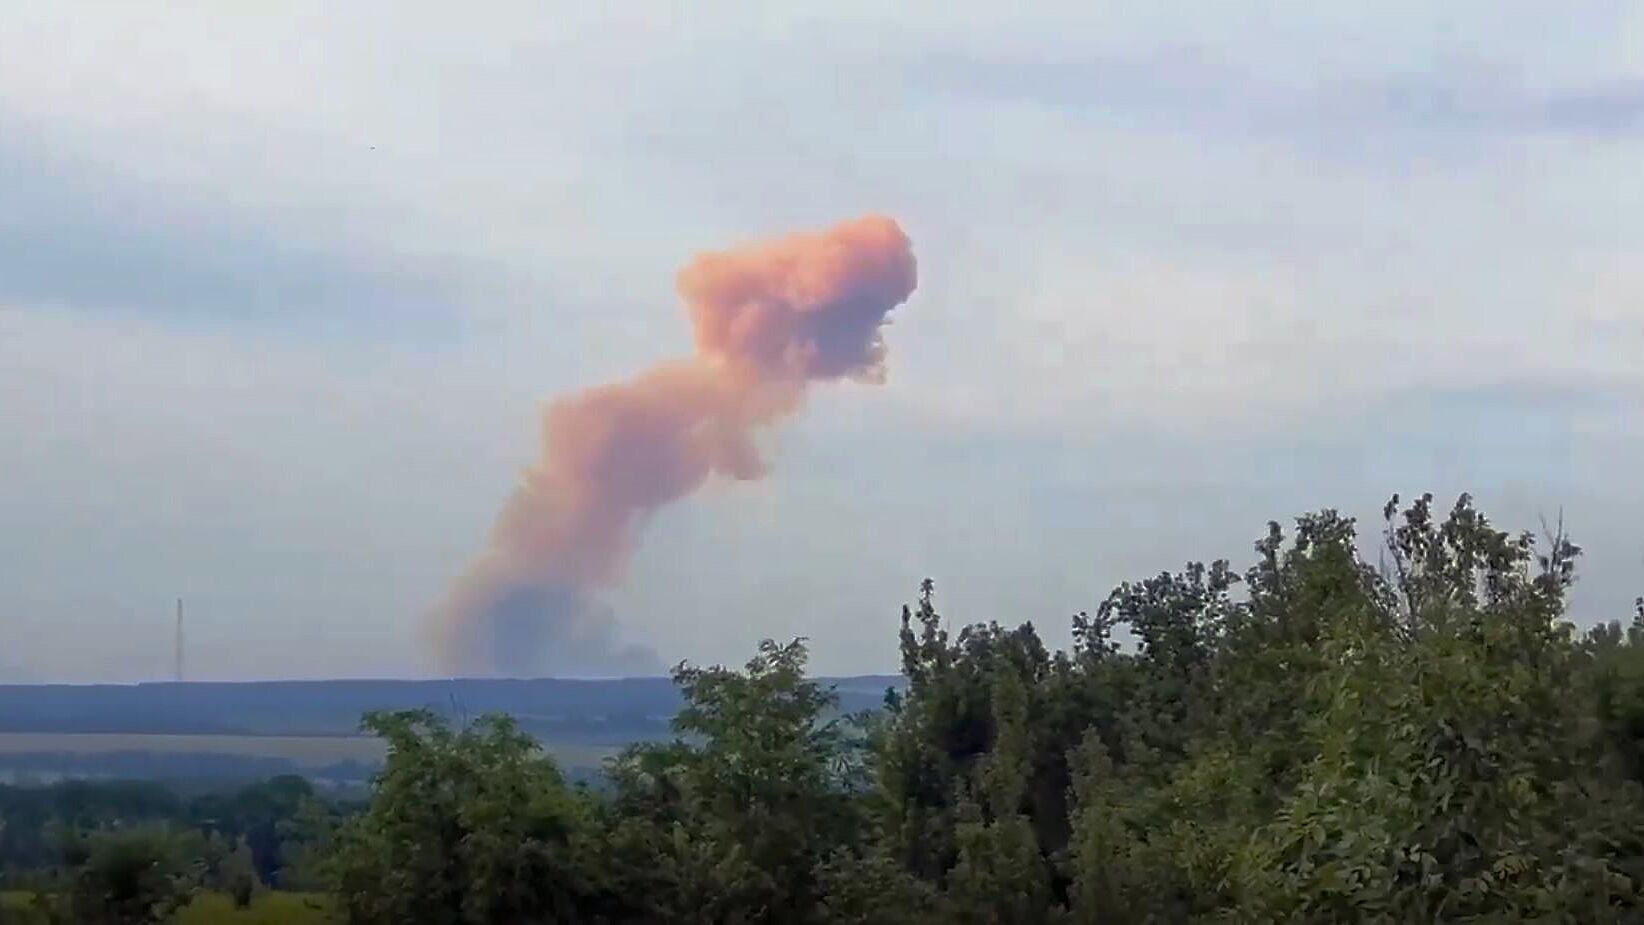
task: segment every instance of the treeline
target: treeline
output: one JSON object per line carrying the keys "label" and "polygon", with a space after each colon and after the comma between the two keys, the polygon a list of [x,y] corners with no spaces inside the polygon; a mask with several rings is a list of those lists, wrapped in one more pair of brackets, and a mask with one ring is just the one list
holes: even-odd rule
{"label": "treeline", "polygon": [[742,671],[680,667],[674,677],[684,699],[673,743],[635,745],[610,765],[605,798],[571,788],[510,721],[496,716],[456,730],[428,713],[377,714],[368,722],[391,746],[369,810],[334,834],[329,872],[338,903],[353,923],[600,922],[963,923],[1436,920],[1595,922],[1638,919],[1644,874],[1644,614],[1579,635],[1563,617],[1579,549],[1559,532],[1544,539],[1498,531],[1464,497],[1445,515],[1427,499],[1387,505],[1383,550],[1374,566],[1360,558],[1354,522],[1329,511],[1299,519],[1289,534],[1272,523],[1242,575],[1222,561],[1119,586],[1094,613],[1074,616],[1072,649],[1049,652],[1031,625],[947,627],[928,583],[903,620],[899,643],[907,691],[888,694],[883,712],[830,720],[831,692],[806,678],[804,645],[767,643]]}
{"label": "treeline", "polygon": [[906,688],[887,692],[883,709],[841,717],[832,690],[806,676],[804,643],[766,643],[741,670],[681,666],[673,674],[682,702],[671,741],[635,744],[610,763],[598,790],[572,784],[511,719],[490,715],[460,727],[427,710],[370,714],[365,726],[388,741],[389,754],[363,813],[324,817],[314,832],[317,875],[349,923],[500,923],[1160,923],[1214,921],[1637,921],[1644,909],[1644,605],[1632,619],[1578,634],[1564,616],[1580,550],[1558,531],[1544,538],[1496,530],[1465,496],[1445,514],[1426,499],[1389,503],[1377,562],[1361,558],[1354,522],[1329,511],[1270,526],[1244,572],[1220,561],[1119,586],[1095,611],[1072,617],[1073,646],[1050,652],[1030,624],[947,626],[928,581],[903,617],[899,645]]}
{"label": "treeline", "polygon": [[70,780],[43,786],[0,786],[0,890],[31,897],[29,920],[114,923],[161,921],[203,889],[216,889],[248,904],[253,893],[266,889],[312,889],[321,885],[321,859],[313,850],[318,838],[359,806],[329,800],[301,776],[283,776],[236,789],[185,794],[160,782]]}
{"label": "treeline", "polygon": [[17,780],[66,778],[159,781],[185,788],[216,787],[226,782],[244,783],[284,776],[296,776],[350,786],[363,785],[375,769],[375,763],[344,759],[326,764],[304,764],[288,758],[227,752],[169,751],[139,748],[115,751],[9,751],[0,755],[0,772]]}
{"label": "treeline", "polygon": [[[363,713],[374,710],[430,709],[451,718],[497,712],[513,714],[524,729],[550,742],[604,744],[668,738],[668,720],[680,707],[679,693],[666,677],[593,680],[555,679],[349,680],[236,682],[170,682],[127,685],[0,685],[0,732],[234,735],[353,735]],[[844,705],[851,710],[874,706],[888,679],[837,678]]]}

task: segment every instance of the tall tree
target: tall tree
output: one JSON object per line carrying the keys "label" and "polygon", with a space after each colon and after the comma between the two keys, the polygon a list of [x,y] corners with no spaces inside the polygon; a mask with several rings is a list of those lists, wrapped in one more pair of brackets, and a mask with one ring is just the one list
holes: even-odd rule
{"label": "tall tree", "polygon": [[369,714],[362,725],[387,741],[388,754],[367,810],[340,830],[331,866],[334,890],[350,921],[359,925],[461,925],[575,921],[587,887],[587,867],[580,858],[591,810],[585,797],[569,788],[552,760],[543,755],[537,742],[504,717],[490,715],[457,729],[429,711]]}

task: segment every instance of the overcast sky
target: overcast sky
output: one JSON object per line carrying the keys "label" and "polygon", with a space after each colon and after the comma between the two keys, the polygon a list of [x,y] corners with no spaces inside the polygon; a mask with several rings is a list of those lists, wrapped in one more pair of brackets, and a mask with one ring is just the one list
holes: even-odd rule
{"label": "overcast sky", "polygon": [[1588,553],[1575,609],[1581,622],[1625,616],[1644,575],[1644,8],[1633,2],[1053,3],[801,4],[472,2],[65,2],[9,5],[0,33],[0,679],[135,680],[169,674],[173,599],[187,598],[191,675],[215,678],[417,675],[432,671],[418,621],[473,552],[536,445],[540,402],[690,349],[673,275],[694,252],[879,210],[897,216],[915,243],[921,286],[888,329],[888,382],[820,388],[806,412],[771,435],[772,474],[764,483],[715,486],[656,519],[613,606],[629,635],[673,659],[740,661],[761,637],[811,636],[816,669],[830,673],[893,670],[898,609],[928,575],[954,619],[1035,620],[1055,642],[1117,582],[1217,556],[1244,566],[1265,522],[1333,505],[1374,524],[1387,494],[1470,490],[1502,526],[1528,528],[1560,511]]}

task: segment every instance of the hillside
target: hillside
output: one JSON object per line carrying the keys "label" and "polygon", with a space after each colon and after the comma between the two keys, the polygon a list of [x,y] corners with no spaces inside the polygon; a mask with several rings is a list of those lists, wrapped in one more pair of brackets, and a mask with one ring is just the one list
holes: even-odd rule
{"label": "hillside", "polygon": [[[541,738],[584,743],[615,744],[663,735],[680,702],[678,691],[667,678],[576,680],[550,679],[360,680],[147,683],[130,685],[0,685],[0,732],[145,734],[149,735],[296,736],[352,735],[363,713],[372,710],[427,708],[451,718],[503,711],[517,717],[524,727]],[[856,710],[879,705],[886,687],[902,684],[897,676],[868,676],[822,679],[838,688],[844,710]]]}

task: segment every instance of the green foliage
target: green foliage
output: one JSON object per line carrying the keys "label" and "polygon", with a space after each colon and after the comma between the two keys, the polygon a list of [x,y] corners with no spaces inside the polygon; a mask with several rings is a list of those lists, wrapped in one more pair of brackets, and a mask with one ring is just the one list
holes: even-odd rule
{"label": "green foliage", "polygon": [[[1578,857],[1569,848],[1592,835],[1594,796],[1632,802],[1613,778],[1594,771],[1603,766],[1602,744],[1590,734],[1592,704],[1579,694],[1580,657],[1560,616],[1576,549],[1557,535],[1548,554],[1537,558],[1531,538],[1497,532],[1463,500],[1442,524],[1431,520],[1425,497],[1389,529],[1393,576],[1386,587],[1394,608],[1326,625],[1320,643],[1323,663],[1312,673],[1302,741],[1312,758],[1270,822],[1261,828],[1237,872],[1249,891],[1247,907],[1305,919],[1378,916],[1404,918],[1583,916],[1632,908],[1635,886],[1605,851]],[[1634,816],[1614,837],[1636,839],[1640,817]]]}
{"label": "green foliage", "polygon": [[230,896],[236,909],[246,909],[250,907],[254,896],[262,887],[251,848],[247,840],[243,836],[236,847],[219,862],[215,878],[216,885]]}
{"label": "green foliage", "polygon": [[834,715],[836,696],[804,676],[807,653],[802,639],[784,645],[766,641],[742,670],[680,666],[673,674],[686,703],[673,722],[678,737],[671,743],[631,747],[609,769],[616,794],[607,814],[612,834],[607,842],[608,916],[619,921],[801,922],[821,917],[822,869],[838,849],[860,838],[860,815],[855,794],[863,778],[849,718]]}
{"label": "green foliage", "polygon": [[320,799],[309,782],[299,777],[280,777],[230,791],[208,792],[186,799],[158,782],[71,780],[44,786],[0,786],[0,869],[14,878],[44,871],[57,864],[59,847],[52,832],[120,828],[162,823],[216,837],[228,849],[243,840],[250,850],[257,880],[277,886],[297,886],[283,882],[284,875],[303,860],[310,842],[325,828],[319,821],[334,817],[345,809]]}
{"label": "green foliage", "polygon": [[1233,918],[1247,921],[1428,920],[1456,918],[1606,920],[1635,915],[1640,885],[1640,772],[1644,764],[1644,614],[1625,632],[1612,625],[1577,643],[1562,615],[1579,550],[1557,531],[1541,549],[1531,535],[1499,532],[1463,496],[1445,517],[1434,516],[1431,497],[1387,506],[1382,569],[1361,560],[1354,523],[1330,511],[1300,518],[1291,537],[1275,523],[1256,545],[1257,564],[1241,577],[1222,562],[1122,585],[1091,615],[1074,617],[1074,651],[1046,656],[1029,625],[1009,632],[993,624],[967,626],[949,637],[925,584],[918,609],[904,612],[902,648],[909,693],[890,699],[873,760],[878,844],[914,875],[955,901],[956,918],[977,921],[1151,922]]}
{"label": "green foliage", "polygon": [[172,925],[339,925],[343,920],[336,912],[330,899],[322,895],[288,892],[261,892],[248,906],[240,907],[235,898],[225,894],[208,892],[200,895],[173,918]]}
{"label": "green foliage", "polygon": [[304,814],[317,802],[313,785],[301,777],[286,775],[251,785],[227,794],[208,794],[193,800],[188,813],[202,827],[244,844],[249,853],[256,879],[281,886],[282,868],[290,865],[301,851]]}
{"label": "green foliage", "polygon": [[[888,691],[882,712],[842,716],[834,693],[807,677],[805,644],[766,642],[742,668],[679,666],[672,676],[684,699],[669,741],[633,745],[610,763],[600,796],[569,786],[531,738],[500,716],[455,729],[426,712],[370,715],[365,726],[387,741],[389,756],[363,814],[348,819],[284,780],[209,805],[189,835],[154,827],[110,830],[99,797],[77,790],[50,812],[30,811],[28,852],[39,850],[46,819],[68,834],[64,873],[47,890],[83,921],[157,921],[203,882],[214,889],[182,914],[245,921],[286,894],[259,892],[259,882],[329,884],[338,917],[351,923],[957,923],[1033,925],[1211,922],[1644,921],[1644,599],[1628,624],[1604,623],[1578,638],[1565,616],[1580,550],[1557,527],[1541,537],[1498,530],[1464,496],[1442,515],[1426,497],[1386,505],[1375,566],[1365,560],[1356,523],[1329,510],[1268,527],[1244,573],[1221,561],[1119,585],[1094,611],[1073,617],[1071,649],[1049,652],[1031,623],[947,625],[927,580],[898,634],[906,689]],[[129,791],[119,799],[164,814],[153,793]]]}
{"label": "green foliage", "polygon": [[1031,757],[1025,693],[1020,678],[1012,671],[1000,671],[993,678],[993,745],[986,758],[978,764],[975,783],[962,786],[954,823],[957,857],[948,879],[957,920],[981,925],[1023,925],[1044,920],[1048,913],[1049,884],[1048,872],[1031,824],[1024,812]]}
{"label": "green foliage", "polygon": [[566,786],[555,764],[541,753],[538,744],[505,717],[489,716],[456,730],[430,711],[367,715],[363,727],[387,740],[388,754],[368,809],[337,831],[330,869],[334,890],[349,922],[399,925],[563,921],[572,915],[584,887],[582,868],[576,857],[589,815],[588,800]]}
{"label": "green foliage", "polygon": [[182,820],[188,816],[186,802],[160,783],[139,781],[98,781],[70,780],[45,787],[0,785],[0,866],[11,871],[48,867],[57,861],[60,846],[52,834],[58,829],[87,830],[123,825],[127,826]]}
{"label": "green foliage", "polygon": [[30,891],[14,890],[0,891],[0,925],[18,925],[22,923],[32,924],[41,920],[34,913],[36,905],[36,895]]}
{"label": "green foliage", "polygon": [[943,925],[955,919],[949,903],[931,884],[916,877],[889,856],[877,852],[864,856],[855,855],[846,849],[840,849],[818,869],[819,907],[817,918],[832,925]]}
{"label": "green foliage", "polygon": [[42,906],[49,906],[53,918],[88,925],[141,925],[164,922],[191,900],[203,877],[205,847],[198,833],[176,831],[163,826],[147,826],[128,829],[101,830],[85,834],[69,832],[63,836],[63,866],[68,877],[65,891],[51,905],[42,897]]}

